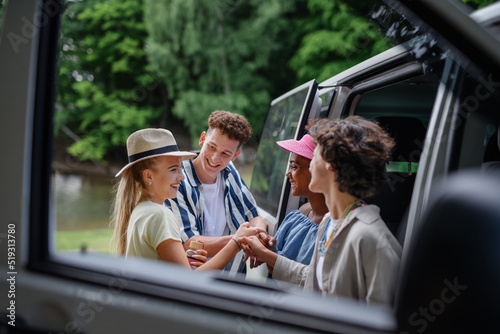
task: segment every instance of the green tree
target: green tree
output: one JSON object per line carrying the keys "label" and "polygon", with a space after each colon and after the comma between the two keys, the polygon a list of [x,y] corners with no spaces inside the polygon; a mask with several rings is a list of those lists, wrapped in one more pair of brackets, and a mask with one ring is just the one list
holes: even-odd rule
{"label": "green tree", "polygon": [[306,15],[304,1],[257,0],[241,1],[185,0],[146,0],[146,20],[149,33],[147,48],[150,61],[167,87],[168,96],[174,114],[183,119],[195,143],[200,132],[206,129],[208,115],[215,109],[228,110],[242,114],[248,118],[256,133],[261,131],[271,98],[291,88],[295,81],[294,75],[288,66],[287,61],[296,48],[298,42],[300,17]]}
{"label": "green tree", "polygon": [[479,8],[478,9],[493,3],[499,1],[497,0],[462,0],[463,2],[468,4],[475,8]]}
{"label": "green tree", "polygon": [[290,61],[290,65],[296,71],[299,82],[305,82],[313,78],[322,81],[342,71],[355,65],[364,60],[389,48],[391,45],[377,29],[367,18],[358,16],[348,5],[348,1],[336,0],[308,0],[309,16],[305,22],[303,29],[304,36],[300,47]]}
{"label": "green tree", "polygon": [[0,0],[0,29],[1,29],[3,22],[4,9],[7,4],[7,0]]}
{"label": "green tree", "polygon": [[152,74],[151,69],[148,65],[144,45],[147,35],[143,20],[143,2],[136,0],[89,0],[82,2],[69,3],[63,17],[58,102],[56,110],[56,131],[61,136],[70,135],[75,141],[67,151],[83,160],[92,159],[103,162],[107,152],[115,147],[123,147],[128,135],[138,129],[149,126],[162,113],[162,85]]}

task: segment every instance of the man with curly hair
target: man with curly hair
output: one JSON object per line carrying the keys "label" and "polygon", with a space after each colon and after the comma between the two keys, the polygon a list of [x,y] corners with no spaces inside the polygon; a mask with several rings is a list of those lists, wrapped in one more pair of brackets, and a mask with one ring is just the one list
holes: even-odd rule
{"label": "man with curly hair", "polygon": [[[266,230],[266,221],[258,215],[255,201],[248,188],[235,167],[232,163],[241,152],[241,145],[249,140],[252,134],[251,126],[243,116],[225,111],[213,111],[208,120],[208,130],[201,134],[199,142],[201,149],[197,157],[183,163],[183,171],[186,178],[180,185],[177,198],[165,200],[165,205],[171,208],[183,230],[182,239],[185,249],[189,248],[190,241],[202,241],[209,257],[213,256],[232,239],[233,235],[241,224],[247,221],[253,226]],[[244,272],[245,268],[241,253],[235,259],[231,265],[226,268],[232,272]]]}
{"label": "man with curly hair", "polygon": [[310,166],[311,176],[309,188],[312,192],[323,193],[328,210],[318,228],[314,253],[309,265],[293,261],[262,246],[261,242],[253,236],[240,238],[242,248],[258,260],[267,264],[273,278],[301,285],[305,291],[318,292],[325,296],[352,298],[367,303],[379,303],[392,305],[402,252],[402,247],[381,218],[377,206],[367,204],[361,199],[375,193],[386,177],[386,165],[390,158],[395,141],[377,124],[358,116],[351,116],[340,120],[321,120],[308,131],[317,143]]}

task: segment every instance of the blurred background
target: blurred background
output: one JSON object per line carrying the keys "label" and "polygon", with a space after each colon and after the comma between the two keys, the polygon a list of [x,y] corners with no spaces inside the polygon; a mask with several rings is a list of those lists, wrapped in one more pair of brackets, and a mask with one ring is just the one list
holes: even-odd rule
{"label": "blurred background", "polygon": [[[371,23],[351,10],[348,0],[67,0],[61,24],[59,63],[58,93],[55,109],[54,128],[55,132],[52,189],[53,215],[56,222],[55,249],[59,251],[77,251],[81,249],[109,253],[112,229],[109,225],[114,175],[126,162],[125,140],[133,131],[148,127],[161,127],[172,130],[181,150],[198,149],[199,134],[207,128],[207,118],[213,110],[227,110],[244,115],[252,125],[254,134],[235,163],[249,186],[255,154],[271,100],[311,79],[320,82],[393,46]],[[480,8],[495,0],[466,0],[472,8]],[[9,0],[0,2],[0,20]]]}

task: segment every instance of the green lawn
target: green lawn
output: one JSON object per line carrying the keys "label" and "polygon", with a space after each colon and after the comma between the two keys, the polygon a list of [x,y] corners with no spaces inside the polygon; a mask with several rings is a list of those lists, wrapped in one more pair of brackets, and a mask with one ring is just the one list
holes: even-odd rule
{"label": "green lawn", "polygon": [[111,241],[113,230],[109,229],[96,229],[94,230],[72,231],[58,231],[56,236],[57,248],[56,246],[57,251],[75,251],[80,250],[84,245],[88,251],[93,251],[103,253],[111,253]]}

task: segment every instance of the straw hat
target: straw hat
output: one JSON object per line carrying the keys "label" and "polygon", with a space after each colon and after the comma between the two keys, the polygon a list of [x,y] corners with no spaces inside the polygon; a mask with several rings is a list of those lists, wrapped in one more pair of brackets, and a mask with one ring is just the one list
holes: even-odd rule
{"label": "straw hat", "polygon": [[313,138],[309,134],[305,134],[299,141],[294,139],[285,140],[276,142],[278,143],[276,144],[287,151],[291,152],[304,157],[312,161],[313,156],[313,152],[316,146],[316,143]]}
{"label": "straw hat", "polygon": [[127,168],[140,161],[151,158],[161,156],[173,156],[180,157],[184,160],[192,158],[196,156],[196,154],[184,151],[179,151],[175,139],[170,131],[165,129],[156,129],[150,128],[136,131],[129,136],[127,140],[127,151],[129,163],[118,172],[115,177],[117,177],[124,172]]}

